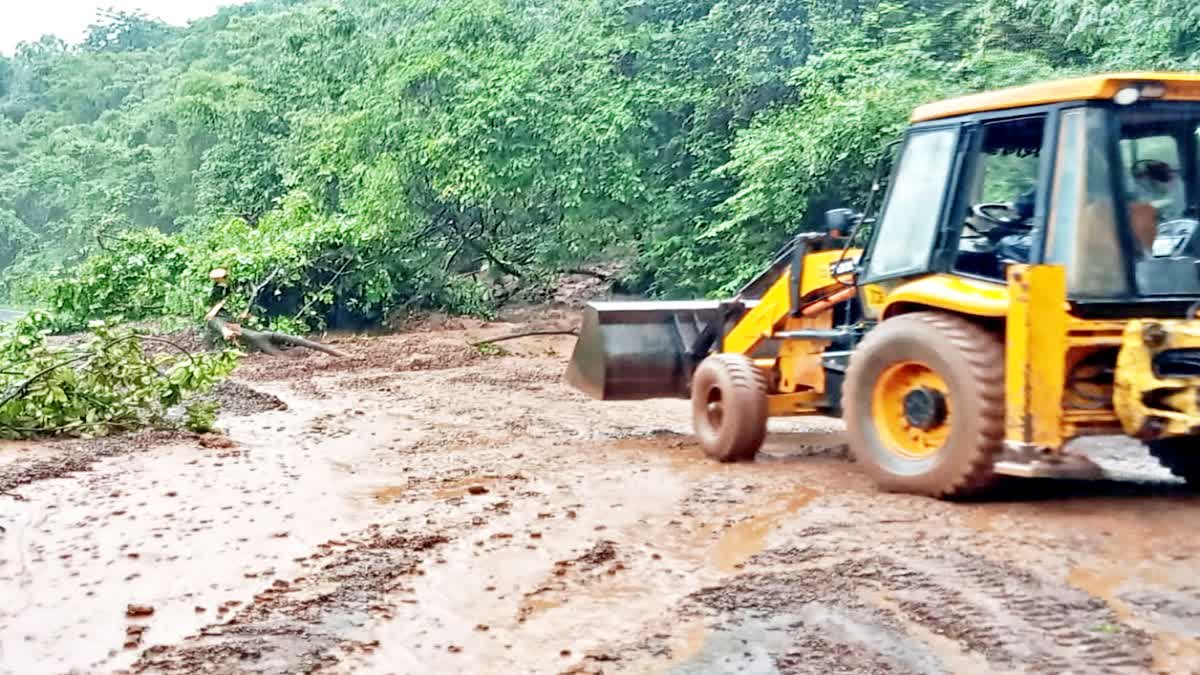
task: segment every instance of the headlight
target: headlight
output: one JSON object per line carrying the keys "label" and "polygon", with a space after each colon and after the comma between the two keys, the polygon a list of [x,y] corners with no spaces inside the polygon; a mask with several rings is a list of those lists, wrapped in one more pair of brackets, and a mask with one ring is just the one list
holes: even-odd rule
{"label": "headlight", "polygon": [[1114,95],[1113,100],[1117,105],[1126,106],[1136,103],[1141,97],[1141,93],[1137,87],[1127,87],[1120,90]]}

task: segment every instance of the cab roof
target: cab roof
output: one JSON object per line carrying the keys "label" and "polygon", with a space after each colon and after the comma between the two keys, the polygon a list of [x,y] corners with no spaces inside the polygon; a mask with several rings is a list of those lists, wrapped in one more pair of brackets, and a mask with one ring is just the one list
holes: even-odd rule
{"label": "cab roof", "polygon": [[923,105],[914,110],[911,120],[914,123],[988,111],[1075,101],[1111,99],[1119,90],[1130,85],[1151,82],[1164,84],[1166,92],[1162,98],[1170,100],[1200,100],[1200,73],[1160,72],[1136,72],[1100,74],[1084,77],[1044,82],[958,97]]}

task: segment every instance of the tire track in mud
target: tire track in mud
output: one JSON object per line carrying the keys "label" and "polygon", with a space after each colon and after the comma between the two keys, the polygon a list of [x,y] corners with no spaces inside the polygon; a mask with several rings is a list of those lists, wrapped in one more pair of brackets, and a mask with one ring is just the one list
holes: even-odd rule
{"label": "tire track in mud", "polygon": [[[335,665],[348,653],[372,651],[378,643],[355,638],[355,629],[376,620],[389,620],[397,602],[405,602],[405,578],[424,573],[419,565],[440,546],[450,541],[445,535],[414,534],[404,530],[375,527],[355,539],[326,542],[302,564],[312,571],[292,580],[276,580],[227,621],[209,624],[182,644],[153,646],[145,651],[132,667],[133,672],[186,673],[213,672],[279,673],[311,672]],[[225,604],[215,610],[222,616],[237,605]]]}
{"label": "tire track in mud", "polygon": [[624,561],[619,560],[617,544],[611,540],[603,539],[598,541],[586,553],[570,559],[557,561],[554,565],[551,580],[524,594],[517,613],[517,623],[524,623],[528,618],[547,605],[558,606],[558,601],[546,599],[558,596],[568,595],[571,590],[603,579],[605,575],[612,576],[626,569]]}
{"label": "tire track in mud", "polygon": [[[743,563],[742,572],[690,594],[674,611],[680,621],[701,620],[706,627],[705,646],[692,654],[674,654],[680,661],[666,673],[710,672],[735,663],[753,663],[756,657],[749,650],[730,660],[740,647],[730,641],[765,646],[764,667],[783,673],[950,673],[948,663],[974,662],[967,672],[1012,671],[1035,673],[1143,673],[1152,671],[1151,636],[1126,624],[1104,601],[1051,577],[959,548],[951,535],[929,540],[908,530],[867,539],[864,523],[808,526],[786,536],[790,544],[766,550]],[[614,650],[622,660],[637,664],[643,656],[671,654],[663,641],[652,640]],[[957,643],[957,653],[947,653],[941,640]]]}

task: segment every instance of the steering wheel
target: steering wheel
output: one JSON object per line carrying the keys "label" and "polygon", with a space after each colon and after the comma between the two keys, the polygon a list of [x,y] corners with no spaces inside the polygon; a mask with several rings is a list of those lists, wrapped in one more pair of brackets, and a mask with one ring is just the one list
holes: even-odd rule
{"label": "steering wheel", "polygon": [[1021,218],[1016,213],[1014,206],[1010,203],[984,203],[972,206],[971,211],[973,217],[993,227],[1011,228],[1021,222]]}
{"label": "steering wheel", "polygon": [[994,244],[1007,235],[1023,233],[1024,229],[1019,225],[1024,221],[1017,213],[1013,204],[1001,202],[975,204],[970,208],[971,215],[966,221],[967,226]]}

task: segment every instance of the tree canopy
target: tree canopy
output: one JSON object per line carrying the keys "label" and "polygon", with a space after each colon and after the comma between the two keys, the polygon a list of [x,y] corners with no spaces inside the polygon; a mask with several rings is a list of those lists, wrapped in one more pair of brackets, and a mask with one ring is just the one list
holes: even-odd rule
{"label": "tree canopy", "polygon": [[398,306],[484,311],[518,288],[535,288],[557,271],[602,261],[621,261],[631,289],[669,297],[726,292],[756,272],[785,237],[810,225],[825,208],[862,199],[870,168],[916,104],[958,93],[1082,72],[1135,67],[1182,68],[1200,64],[1200,8],[1178,0],[507,0],[258,0],[176,29],[139,14],[102,12],[78,46],[47,36],[0,61],[0,294],[57,312],[65,325],[83,326],[89,318],[192,313],[205,298],[208,268],[227,267],[259,317],[314,328],[336,321],[372,323]]}

